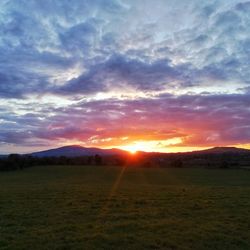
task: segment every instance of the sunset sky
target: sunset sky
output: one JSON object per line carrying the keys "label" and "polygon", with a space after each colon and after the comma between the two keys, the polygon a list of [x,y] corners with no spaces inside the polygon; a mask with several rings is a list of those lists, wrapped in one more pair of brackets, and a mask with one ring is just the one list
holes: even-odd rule
{"label": "sunset sky", "polygon": [[234,146],[250,148],[250,1],[235,0],[63,0],[0,0],[0,154],[15,152],[24,153],[67,145],[80,145],[88,147],[117,148],[136,150],[170,152],[195,150],[216,146]]}

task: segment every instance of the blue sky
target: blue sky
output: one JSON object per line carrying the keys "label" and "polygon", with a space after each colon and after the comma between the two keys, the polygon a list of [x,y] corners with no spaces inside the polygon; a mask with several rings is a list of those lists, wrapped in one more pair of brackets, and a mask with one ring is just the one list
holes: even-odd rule
{"label": "blue sky", "polygon": [[74,0],[70,1],[62,0],[1,0],[0,5],[0,153],[17,152],[29,152],[46,148],[71,144],[79,144],[85,146],[133,148],[157,151],[182,151],[220,145],[250,147],[250,112],[249,108],[250,76],[250,2],[239,0],[204,1],[142,0]]}

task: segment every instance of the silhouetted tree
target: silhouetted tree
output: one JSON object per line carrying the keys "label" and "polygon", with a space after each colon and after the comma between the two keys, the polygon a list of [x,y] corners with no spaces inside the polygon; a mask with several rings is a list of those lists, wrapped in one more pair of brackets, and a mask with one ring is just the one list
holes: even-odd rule
{"label": "silhouetted tree", "polygon": [[229,163],[225,160],[223,160],[220,164],[220,168],[225,169],[229,168]]}
{"label": "silhouetted tree", "polygon": [[94,158],[95,164],[95,165],[99,165],[97,166],[102,165],[102,157],[100,155],[96,154]]}
{"label": "silhouetted tree", "polygon": [[20,155],[16,154],[10,154],[7,159],[8,163],[8,166],[10,170],[18,169],[22,169],[20,158],[21,158]]}
{"label": "silhouetted tree", "polygon": [[171,162],[171,166],[175,168],[182,168],[183,167],[183,163],[181,159],[176,159]]}
{"label": "silhouetted tree", "polygon": [[90,155],[87,160],[87,164],[90,165],[92,165],[93,159],[92,155],[91,157]]}

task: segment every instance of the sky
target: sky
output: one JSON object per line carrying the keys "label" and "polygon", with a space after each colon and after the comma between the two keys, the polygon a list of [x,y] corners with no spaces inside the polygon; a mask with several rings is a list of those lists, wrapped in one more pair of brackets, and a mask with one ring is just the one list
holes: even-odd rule
{"label": "sky", "polygon": [[30,152],[67,145],[78,145],[93,147],[166,152],[172,152],[196,150],[217,146],[233,146],[250,148],[250,1],[235,0],[41,0],[0,0],[0,154]]}

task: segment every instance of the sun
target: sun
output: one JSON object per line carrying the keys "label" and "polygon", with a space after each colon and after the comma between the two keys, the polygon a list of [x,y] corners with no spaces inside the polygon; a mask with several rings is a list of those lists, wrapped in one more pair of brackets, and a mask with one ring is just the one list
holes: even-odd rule
{"label": "sun", "polygon": [[131,149],[129,150],[128,150],[130,154],[135,155],[137,152],[137,150]]}
{"label": "sun", "polygon": [[140,147],[136,144],[131,144],[133,145],[128,145],[121,147],[122,149],[128,151],[130,154],[135,155],[138,151],[142,151],[142,148]]}
{"label": "sun", "polygon": [[135,154],[138,152],[179,152],[180,150],[181,149],[175,146],[178,145],[182,143],[182,138],[178,137],[174,137],[176,138],[172,138],[163,140],[153,140],[147,141],[149,140],[143,140],[133,141],[128,144],[119,146],[116,147],[125,150],[131,153],[131,154]]}
{"label": "sun", "polygon": [[129,145],[122,148],[127,151],[131,154],[133,155],[137,153],[138,149],[139,148],[135,147],[135,145]]}

